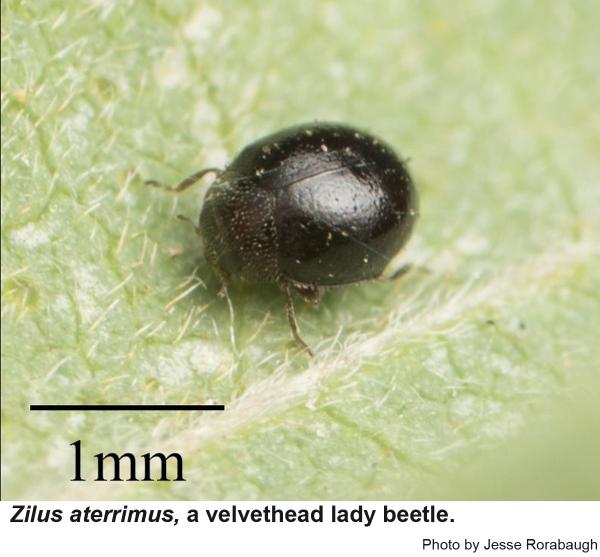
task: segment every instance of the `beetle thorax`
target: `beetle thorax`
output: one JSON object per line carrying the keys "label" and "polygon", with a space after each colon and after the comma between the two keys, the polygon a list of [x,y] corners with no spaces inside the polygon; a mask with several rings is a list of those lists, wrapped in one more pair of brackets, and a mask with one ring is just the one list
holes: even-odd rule
{"label": "beetle thorax", "polygon": [[272,196],[253,187],[252,184],[219,182],[213,185],[207,193],[200,217],[200,226],[205,248],[205,254],[208,260],[223,276],[238,276],[245,280],[257,282],[273,282],[278,278],[277,259],[277,240],[274,215],[274,200]]}

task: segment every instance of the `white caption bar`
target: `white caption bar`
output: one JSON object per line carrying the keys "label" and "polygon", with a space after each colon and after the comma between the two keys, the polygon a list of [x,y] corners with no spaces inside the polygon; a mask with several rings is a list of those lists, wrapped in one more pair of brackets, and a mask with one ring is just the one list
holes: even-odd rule
{"label": "white caption bar", "polygon": [[600,502],[346,502],[189,502],[1,502],[1,544],[12,553],[5,554],[58,556],[159,555],[180,551],[191,555],[298,556],[331,554],[348,556],[393,555],[559,555],[597,553],[600,540]]}

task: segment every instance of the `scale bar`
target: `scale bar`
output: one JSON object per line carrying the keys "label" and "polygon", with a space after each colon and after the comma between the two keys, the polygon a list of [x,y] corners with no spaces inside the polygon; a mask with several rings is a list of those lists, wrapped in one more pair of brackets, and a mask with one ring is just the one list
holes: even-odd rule
{"label": "scale bar", "polygon": [[64,404],[60,405],[46,404],[30,404],[30,411],[222,411],[226,408],[221,404],[167,404],[163,405],[135,404],[121,404],[105,405],[83,404]]}

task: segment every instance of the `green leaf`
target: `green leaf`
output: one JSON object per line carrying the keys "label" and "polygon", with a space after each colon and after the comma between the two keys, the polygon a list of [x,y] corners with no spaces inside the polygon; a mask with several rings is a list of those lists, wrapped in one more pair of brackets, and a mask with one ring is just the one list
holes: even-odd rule
{"label": "green leaf", "polygon": [[[600,308],[599,282],[600,144],[597,2],[462,2],[459,10],[446,2],[264,2],[243,0],[227,2],[2,2],[2,485],[6,498],[367,499],[399,498],[556,497],[573,498],[599,498],[598,464],[599,409],[588,397],[598,395]],[[403,280],[364,283],[328,292],[318,310],[297,304],[302,333],[317,355],[311,361],[290,342],[282,293],[266,285],[237,285],[232,291],[233,321],[192,229],[175,218],[178,213],[197,218],[203,188],[177,196],[143,186],[145,177],[173,183],[204,166],[225,165],[246,143],[288,125],[315,119],[338,120],[364,128],[386,139],[406,157],[420,192],[421,216],[407,251],[391,264],[390,272],[409,261],[422,268]],[[186,483],[73,483],[73,441],[81,439],[87,465],[95,452],[177,450],[184,455]],[[227,404],[224,413],[29,413],[29,403],[196,403],[212,401]]]}

